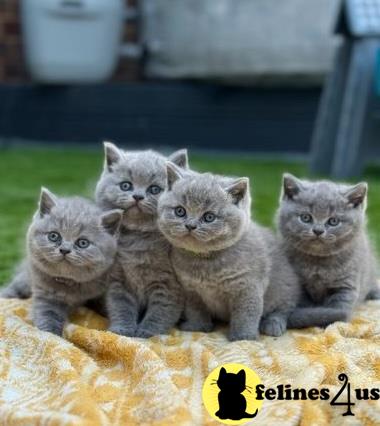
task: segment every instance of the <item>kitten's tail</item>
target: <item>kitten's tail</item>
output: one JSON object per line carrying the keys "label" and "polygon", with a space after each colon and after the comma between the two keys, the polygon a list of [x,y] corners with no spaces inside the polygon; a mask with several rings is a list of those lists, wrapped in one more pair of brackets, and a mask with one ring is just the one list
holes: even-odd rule
{"label": "kitten's tail", "polygon": [[255,412],[256,413],[250,414],[248,413],[244,413],[244,418],[253,418],[257,416],[258,410],[257,408]]}
{"label": "kitten's tail", "polygon": [[339,321],[347,321],[349,316],[348,312],[341,309],[336,308],[332,308],[320,306],[321,307],[304,307],[296,308],[289,317],[287,324],[287,328],[303,328],[315,326],[318,327],[326,327],[334,322]]}

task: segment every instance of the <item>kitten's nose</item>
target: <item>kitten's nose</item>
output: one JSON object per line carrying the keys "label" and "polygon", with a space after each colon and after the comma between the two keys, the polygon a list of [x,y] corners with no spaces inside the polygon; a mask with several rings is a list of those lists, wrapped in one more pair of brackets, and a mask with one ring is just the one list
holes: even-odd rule
{"label": "kitten's nose", "polygon": [[140,201],[144,199],[144,196],[140,194],[133,194],[133,198],[137,201]]}
{"label": "kitten's nose", "polygon": [[64,248],[60,248],[60,252],[61,254],[66,255],[70,253],[71,251],[70,249]]}
{"label": "kitten's nose", "polygon": [[323,234],[324,232],[325,231],[321,228],[315,227],[317,228],[313,228],[313,233],[317,236],[319,236]]}
{"label": "kitten's nose", "polygon": [[192,224],[186,224],[185,227],[190,231],[194,230],[198,227],[196,225]]}

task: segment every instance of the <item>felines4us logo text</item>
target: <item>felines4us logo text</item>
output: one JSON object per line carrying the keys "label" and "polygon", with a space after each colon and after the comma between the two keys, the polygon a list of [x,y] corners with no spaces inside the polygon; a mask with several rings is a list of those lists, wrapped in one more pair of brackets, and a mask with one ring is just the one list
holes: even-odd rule
{"label": "felines4us logo text", "polygon": [[283,400],[289,401],[294,400],[316,400],[329,401],[331,406],[339,406],[342,410],[342,416],[355,416],[354,411],[355,404],[352,400],[380,400],[380,388],[366,388],[352,389],[348,376],[344,373],[337,375],[341,387],[333,394],[329,388],[313,388],[309,389],[299,388],[294,388],[289,384],[281,384],[273,388],[267,387],[262,383],[258,375],[252,370],[241,364],[230,363],[218,367],[211,372],[204,383],[202,394],[204,404],[209,414],[216,420],[225,424],[244,424],[258,415],[264,401]]}

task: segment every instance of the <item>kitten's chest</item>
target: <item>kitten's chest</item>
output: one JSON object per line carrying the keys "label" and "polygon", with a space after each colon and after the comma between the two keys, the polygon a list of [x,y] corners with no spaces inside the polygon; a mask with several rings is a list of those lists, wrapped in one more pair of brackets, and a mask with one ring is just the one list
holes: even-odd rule
{"label": "kitten's chest", "polygon": [[140,235],[134,233],[130,235],[128,234],[120,238],[118,249],[118,256],[125,268],[129,267],[133,268],[143,265],[145,266],[168,262],[169,258],[169,245],[160,234],[156,233],[151,234],[143,233]]}
{"label": "kitten's chest", "polygon": [[75,282],[71,280],[65,280],[58,278],[50,277],[48,285],[47,286],[44,282],[42,286],[38,275],[33,277],[33,281],[34,291],[37,293],[42,292],[43,295],[66,304],[72,307],[76,307],[82,305],[87,301],[101,296],[106,290],[108,279],[106,273],[102,276],[89,282]]}
{"label": "kitten's chest", "polygon": [[317,258],[312,260],[300,262],[300,264],[296,265],[296,269],[301,277],[301,281],[307,292],[315,303],[319,303],[323,302],[327,295],[331,293],[331,291],[339,287],[345,280],[347,276],[347,268],[345,264],[339,262],[337,259],[327,258]]}
{"label": "kitten's chest", "polygon": [[208,287],[212,293],[212,291],[222,290],[226,291],[224,280],[227,270],[226,266],[220,259],[210,258],[192,255],[183,255],[178,252],[173,254],[172,258],[174,267],[178,275],[187,286],[193,288]]}
{"label": "kitten's chest", "polygon": [[152,282],[163,279],[172,274],[169,256],[169,245],[159,234],[145,235],[141,237],[135,234],[125,236],[119,241],[118,260],[124,272],[125,278],[128,282],[138,293],[143,292],[146,286]]}
{"label": "kitten's chest", "polygon": [[229,302],[231,293],[234,291],[230,283],[226,278],[228,271],[225,264],[222,260],[211,259],[193,256],[193,257],[182,256],[178,251],[177,254],[173,254],[173,265],[177,276],[181,284],[189,291],[198,294],[213,316],[222,320],[229,320]]}
{"label": "kitten's chest", "polygon": [[218,287],[216,283],[211,283],[211,285],[204,286],[202,292],[197,291],[194,286],[193,288],[198,294],[201,298],[203,302],[207,307],[212,316],[220,320],[225,321],[229,321],[230,317],[230,310],[229,299],[227,293],[220,289]]}

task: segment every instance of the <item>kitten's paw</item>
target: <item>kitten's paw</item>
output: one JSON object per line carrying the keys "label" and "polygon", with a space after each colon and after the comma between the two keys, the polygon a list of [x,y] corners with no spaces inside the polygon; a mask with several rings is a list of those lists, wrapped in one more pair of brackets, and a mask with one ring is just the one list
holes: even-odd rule
{"label": "kitten's paw", "polygon": [[135,334],[135,337],[146,338],[154,337],[155,335],[164,334],[153,330],[151,330],[142,328],[138,328]]}
{"label": "kitten's paw", "polygon": [[15,292],[10,290],[6,288],[0,291],[0,298],[16,298],[18,297],[16,293]]}
{"label": "kitten's paw", "polygon": [[253,330],[230,330],[228,337],[229,340],[232,341],[251,340],[257,340],[258,336],[258,332]]}
{"label": "kitten's paw", "polygon": [[108,330],[109,331],[116,334],[123,336],[129,337],[133,337],[136,335],[136,331],[135,328],[118,325],[114,324],[116,325],[111,325]]}
{"label": "kitten's paw", "polygon": [[183,331],[196,332],[203,332],[207,333],[212,331],[214,327],[213,326],[212,322],[199,322],[187,320],[179,324],[179,329]]}
{"label": "kitten's paw", "polygon": [[0,291],[0,298],[12,298],[25,299],[30,298],[32,294],[31,290],[28,286],[20,287],[16,288],[18,287],[12,286],[11,284],[6,287],[2,288]]}
{"label": "kitten's paw", "polygon": [[285,333],[287,324],[285,319],[279,317],[273,316],[271,317],[265,318],[261,320],[260,327],[260,332],[263,334],[270,336],[278,337],[284,334]]}
{"label": "kitten's paw", "polygon": [[0,298],[12,298],[25,299],[30,297],[31,295],[31,293],[25,293],[9,287],[10,288],[5,288],[0,291]]}

